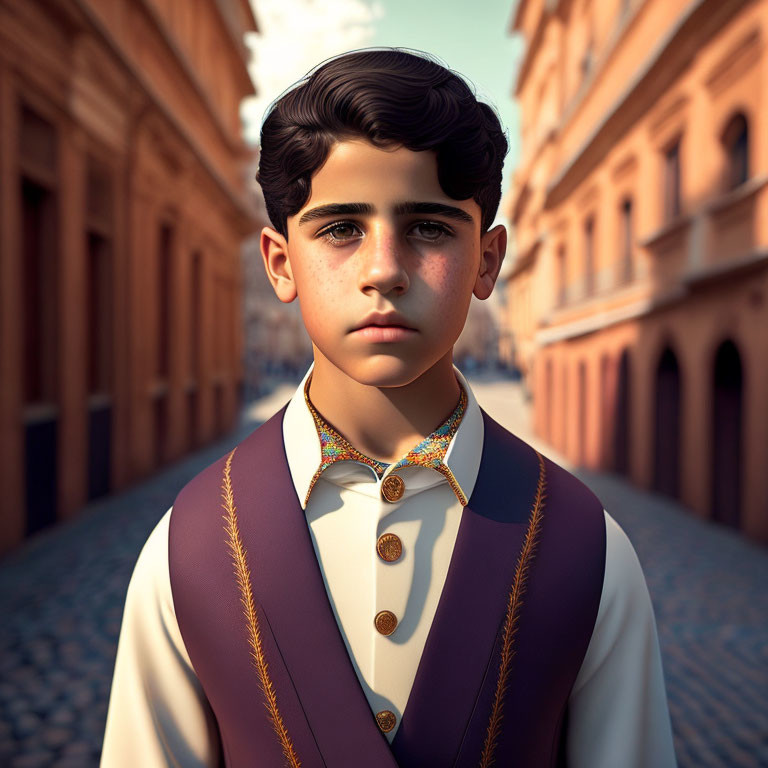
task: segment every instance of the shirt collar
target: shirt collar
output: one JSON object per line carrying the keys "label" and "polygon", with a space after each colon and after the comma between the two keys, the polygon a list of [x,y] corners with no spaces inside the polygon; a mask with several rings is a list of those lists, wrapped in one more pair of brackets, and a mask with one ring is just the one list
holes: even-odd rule
{"label": "shirt collar", "polygon": [[359,452],[332,429],[312,407],[306,394],[314,365],[312,363],[287,406],[283,422],[283,435],[286,454],[297,496],[304,510],[317,479],[323,475],[342,485],[360,478],[342,469],[356,466],[369,474],[371,480],[380,482],[391,472],[413,467],[435,469],[440,475],[426,483],[407,482],[407,488],[421,490],[441,482],[448,482],[463,506],[471,495],[480,465],[484,433],[482,414],[472,391],[465,378],[454,364],[454,371],[466,400],[460,420],[456,417],[462,406],[462,402],[439,428],[395,463],[387,465]]}

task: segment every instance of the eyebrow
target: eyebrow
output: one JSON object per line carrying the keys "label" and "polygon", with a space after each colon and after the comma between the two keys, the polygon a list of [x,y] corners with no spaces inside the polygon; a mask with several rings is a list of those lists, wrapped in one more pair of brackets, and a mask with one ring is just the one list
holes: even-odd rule
{"label": "eyebrow", "polygon": [[[394,208],[394,215],[423,214],[440,215],[460,222],[473,223],[474,219],[469,213],[457,207],[435,202],[426,202],[409,201],[396,204]],[[299,227],[311,221],[330,216],[353,215],[370,215],[376,212],[374,206],[368,203],[323,204],[306,212],[300,217],[298,224]]]}

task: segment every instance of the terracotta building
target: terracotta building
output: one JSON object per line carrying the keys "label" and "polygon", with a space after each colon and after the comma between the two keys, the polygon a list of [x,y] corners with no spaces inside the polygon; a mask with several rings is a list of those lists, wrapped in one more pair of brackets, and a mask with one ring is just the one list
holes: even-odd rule
{"label": "terracotta building", "polygon": [[7,551],[37,529],[74,515],[89,500],[129,484],[225,430],[235,419],[242,379],[240,242],[256,227],[242,174],[248,156],[241,138],[239,101],[253,92],[243,35],[257,28],[248,0],[0,0],[0,486],[3,490],[0,551]]}
{"label": "terracotta building", "polygon": [[536,432],[574,463],[626,474],[636,485],[674,497],[700,516],[737,527],[750,536],[768,543],[768,99],[768,0],[563,0],[521,0],[513,16],[512,30],[523,35],[528,44],[515,86],[523,117],[521,163],[515,172],[507,211],[517,240],[516,261],[508,279],[504,324],[510,338],[501,352],[521,366],[533,397]]}

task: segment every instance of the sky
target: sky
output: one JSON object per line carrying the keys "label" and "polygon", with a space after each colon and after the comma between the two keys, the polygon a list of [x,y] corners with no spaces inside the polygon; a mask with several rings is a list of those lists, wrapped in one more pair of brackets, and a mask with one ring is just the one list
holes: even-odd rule
{"label": "sky", "polygon": [[495,106],[507,131],[510,148],[504,167],[504,191],[508,191],[511,174],[519,159],[519,113],[512,95],[516,72],[524,50],[523,40],[508,33],[516,0],[329,0],[251,0],[261,33],[248,36],[247,43],[252,53],[251,72],[258,94],[243,104],[242,110],[246,139],[251,144],[257,144],[262,117],[270,103],[321,61],[349,50],[372,46],[393,46],[419,49],[435,55],[446,65],[462,74],[474,84],[479,98]]}

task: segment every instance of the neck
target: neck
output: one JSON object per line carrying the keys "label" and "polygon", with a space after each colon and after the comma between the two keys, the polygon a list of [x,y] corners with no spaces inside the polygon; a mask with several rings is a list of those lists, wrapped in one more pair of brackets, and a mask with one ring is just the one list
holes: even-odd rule
{"label": "neck", "polygon": [[346,439],[358,450],[370,457],[388,463],[395,462],[438,427],[451,413],[459,401],[461,390],[453,369],[452,351],[411,382],[401,386],[382,386],[362,384],[349,376],[334,365],[315,348],[315,360],[309,390],[310,400],[319,413]]}

